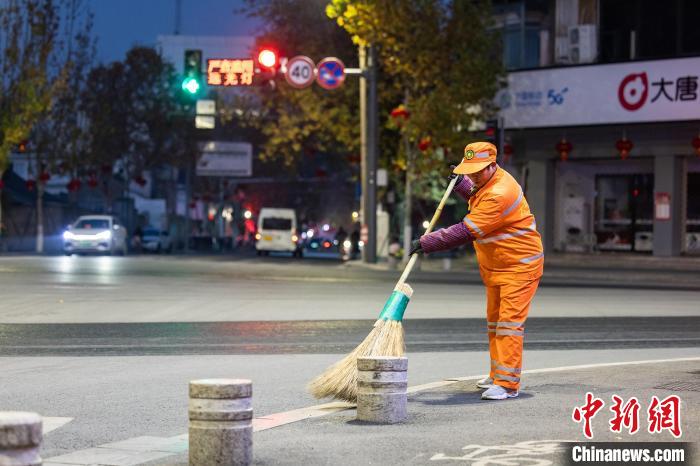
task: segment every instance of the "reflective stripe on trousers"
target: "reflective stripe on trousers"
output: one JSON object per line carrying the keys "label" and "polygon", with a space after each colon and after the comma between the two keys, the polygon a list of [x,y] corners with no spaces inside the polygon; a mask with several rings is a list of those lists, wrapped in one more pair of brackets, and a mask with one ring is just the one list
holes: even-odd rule
{"label": "reflective stripe on trousers", "polygon": [[514,282],[503,285],[486,287],[487,295],[487,323],[491,361],[491,367],[490,376],[497,384],[509,389],[519,389],[522,364],[522,350],[525,331],[525,325],[531,301],[536,292],[539,280],[534,281]]}

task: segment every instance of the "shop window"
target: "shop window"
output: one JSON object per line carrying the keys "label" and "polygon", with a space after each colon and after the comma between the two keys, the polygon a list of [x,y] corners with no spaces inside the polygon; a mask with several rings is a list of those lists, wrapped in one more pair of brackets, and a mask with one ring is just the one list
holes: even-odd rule
{"label": "shop window", "polygon": [[598,250],[652,252],[653,212],[653,174],[638,174],[636,175],[600,175],[596,177],[596,196],[594,229]]}
{"label": "shop window", "polygon": [[700,30],[697,26],[697,19],[700,14],[700,2],[696,0],[670,0],[661,2],[657,0],[602,0],[600,6],[600,18],[601,62],[612,62],[634,60],[670,58],[686,55],[697,55],[700,51]]}
{"label": "shop window", "polygon": [[686,222],[686,252],[694,254],[700,254],[700,173],[689,173],[687,183],[687,199]]}
{"label": "shop window", "polygon": [[497,29],[502,32],[502,40],[503,60],[505,68],[509,70],[527,68],[534,68],[540,66],[540,30],[548,29],[547,22],[550,6],[549,2],[542,0],[521,0],[517,1],[509,0],[496,0],[494,4],[494,18]]}

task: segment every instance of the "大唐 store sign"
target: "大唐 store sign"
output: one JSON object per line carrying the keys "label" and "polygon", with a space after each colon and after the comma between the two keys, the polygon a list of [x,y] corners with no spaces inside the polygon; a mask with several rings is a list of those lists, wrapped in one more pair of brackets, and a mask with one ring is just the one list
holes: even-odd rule
{"label": "\u5927\u5510 store sign", "polygon": [[520,128],[662,121],[691,120],[700,119],[700,98],[698,90],[698,77],[700,73],[700,58],[681,59],[589,66],[517,72],[510,73],[508,77],[508,87],[498,93],[496,100],[507,128]]}

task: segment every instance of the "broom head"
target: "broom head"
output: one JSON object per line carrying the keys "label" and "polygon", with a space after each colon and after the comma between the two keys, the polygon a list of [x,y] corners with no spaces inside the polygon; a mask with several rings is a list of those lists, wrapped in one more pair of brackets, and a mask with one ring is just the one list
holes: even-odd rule
{"label": "broom head", "polygon": [[378,319],[367,337],[350,353],[341,360],[328,368],[320,375],[309,383],[308,389],[313,396],[317,398],[333,397],[351,402],[355,402],[357,398],[357,361],[358,357],[379,356],[388,356],[399,357],[405,354],[404,330],[401,322],[405,310],[413,292],[412,288],[408,284],[404,283],[397,286],[387,301]]}

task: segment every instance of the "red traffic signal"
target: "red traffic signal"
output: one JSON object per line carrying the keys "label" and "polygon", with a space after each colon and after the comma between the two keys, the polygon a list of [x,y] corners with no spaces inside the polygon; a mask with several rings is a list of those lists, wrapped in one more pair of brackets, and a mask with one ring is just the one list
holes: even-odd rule
{"label": "red traffic signal", "polygon": [[258,64],[262,67],[268,69],[274,69],[278,66],[279,60],[277,51],[268,47],[260,49],[258,56]]}

